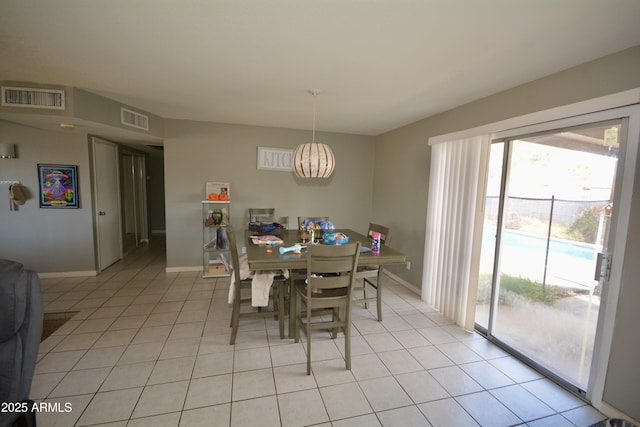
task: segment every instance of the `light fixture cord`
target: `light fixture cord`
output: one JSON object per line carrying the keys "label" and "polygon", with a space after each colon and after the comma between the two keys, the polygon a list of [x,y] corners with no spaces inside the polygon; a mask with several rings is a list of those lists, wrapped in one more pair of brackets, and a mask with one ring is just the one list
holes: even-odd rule
{"label": "light fixture cord", "polygon": [[313,105],[313,116],[312,135],[312,143],[315,143],[315,131],[316,111],[316,93],[313,93],[313,100],[314,98]]}

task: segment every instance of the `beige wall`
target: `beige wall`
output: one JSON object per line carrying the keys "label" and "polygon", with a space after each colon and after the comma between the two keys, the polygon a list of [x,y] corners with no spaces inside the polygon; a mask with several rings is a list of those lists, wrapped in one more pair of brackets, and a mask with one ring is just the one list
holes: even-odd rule
{"label": "beige wall", "polygon": [[[0,120],[0,141],[17,144],[17,159],[0,159],[0,181],[14,180],[20,181],[30,195],[28,201],[16,211],[9,211],[8,184],[0,184],[0,258],[10,259],[23,263],[27,268],[43,272],[95,271],[95,263],[93,239],[92,192],[90,177],[88,144],[86,134],[81,134],[45,131]],[[37,163],[78,165],[78,186],[80,207],[76,209],[40,209],[38,198],[39,188],[37,176]]]}
{"label": "beige wall", "polygon": [[290,216],[290,224],[295,224],[298,216],[328,215],[337,227],[351,228],[364,233],[371,217],[374,147],[373,137],[328,133],[316,133],[316,140],[330,145],[336,157],[336,167],[332,177],[322,180],[306,180],[295,178],[291,172],[257,170],[257,150],[258,146],[295,149],[297,145],[311,140],[311,132],[307,131],[174,120],[169,120],[165,123],[167,134],[164,146],[167,250],[167,264],[169,268],[202,266],[202,240],[201,201],[204,196],[205,181],[229,182],[231,197],[231,222],[236,228],[245,230],[248,220],[248,207],[274,207],[278,216]]}
{"label": "beige wall", "polygon": [[441,135],[581,101],[640,87],[640,50],[639,46],[544,78],[473,102],[376,137],[376,160],[373,195],[373,220],[393,226],[392,246],[410,254],[411,271],[396,270],[401,277],[419,289],[422,282],[430,154],[430,150],[427,144],[430,137]]}

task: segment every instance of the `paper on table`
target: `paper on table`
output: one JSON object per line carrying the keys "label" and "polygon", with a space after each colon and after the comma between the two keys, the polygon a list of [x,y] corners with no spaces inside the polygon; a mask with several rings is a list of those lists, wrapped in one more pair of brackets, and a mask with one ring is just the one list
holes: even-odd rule
{"label": "paper on table", "polygon": [[271,245],[280,244],[284,243],[283,240],[276,236],[272,235],[264,235],[260,236],[251,236],[251,241],[252,239],[253,244],[260,245]]}

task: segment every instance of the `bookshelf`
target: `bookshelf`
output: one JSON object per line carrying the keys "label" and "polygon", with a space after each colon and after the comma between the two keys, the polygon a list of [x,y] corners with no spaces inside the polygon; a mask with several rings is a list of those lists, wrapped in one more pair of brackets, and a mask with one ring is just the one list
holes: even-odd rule
{"label": "bookshelf", "polygon": [[229,244],[227,236],[226,229],[229,224],[229,217],[230,201],[222,201],[202,200],[202,207],[203,233],[203,277],[207,278],[212,277],[222,277],[229,276],[230,272],[230,257]]}

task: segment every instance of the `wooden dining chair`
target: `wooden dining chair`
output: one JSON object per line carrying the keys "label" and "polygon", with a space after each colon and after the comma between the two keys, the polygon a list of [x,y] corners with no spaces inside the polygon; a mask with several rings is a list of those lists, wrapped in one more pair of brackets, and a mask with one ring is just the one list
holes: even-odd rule
{"label": "wooden dining chair", "polygon": [[265,218],[275,217],[275,208],[249,208],[249,222],[265,222]]}
{"label": "wooden dining chair", "polygon": [[[345,362],[347,371],[351,369],[351,349],[350,338],[352,293],[360,250],[360,242],[343,245],[309,245],[307,249],[307,278],[293,281],[294,291],[292,312],[296,316],[294,336],[295,342],[299,342],[301,328],[307,337],[307,375],[310,375],[311,357],[311,338],[313,330],[322,329],[330,329],[334,340],[339,329],[343,331],[345,339]],[[331,321],[319,315],[318,310],[323,313],[327,310],[331,310]],[[304,302],[305,309],[301,310]]]}
{"label": "wooden dining chair", "polygon": [[231,254],[232,269],[231,284],[235,288],[232,304],[231,331],[230,345],[234,345],[238,330],[239,323],[241,318],[248,318],[278,316],[280,338],[284,339],[285,293],[287,292],[289,280],[283,276],[274,277],[273,284],[271,288],[271,296],[273,306],[272,310],[262,308],[258,309],[251,306],[252,298],[251,294],[252,284],[252,277],[241,279],[240,257],[238,256],[236,237],[232,226],[227,226],[227,234],[229,242],[229,250]]}
{"label": "wooden dining chair", "polygon": [[[378,321],[382,321],[382,269],[378,266],[363,266],[358,268],[356,275],[357,284],[355,290],[362,290],[363,298],[357,298],[353,301],[360,302],[364,302],[364,307],[368,309],[368,301],[376,301]],[[390,237],[390,228],[374,223],[370,223],[367,235],[370,239],[373,232],[379,232],[381,236],[380,241],[380,245],[388,245]],[[367,286],[374,288],[376,292],[375,296],[371,296],[367,297]],[[371,280],[376,277],[375,283]],[[362,279],[362,285],[359,284]]]}

